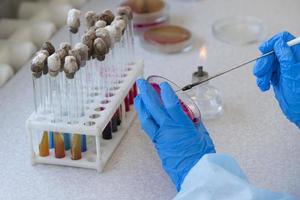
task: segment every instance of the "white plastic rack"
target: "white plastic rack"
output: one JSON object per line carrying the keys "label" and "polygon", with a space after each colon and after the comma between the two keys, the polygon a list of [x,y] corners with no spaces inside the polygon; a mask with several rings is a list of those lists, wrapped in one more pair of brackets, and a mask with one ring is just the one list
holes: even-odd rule
{"label": "white plastic rack", "polygon": [[[40,163],[47,164],[68,166],[95,169],[99,172],[102,172],[106,164],[117,147],[134,120],[136,115],[135,111],[131,107],[130,111],[125,113],[122,118],[122,122],[117,132],[113,133],[113,138],[109,140],[104,140],[102,137],[102,133],[108,123],[109,123],[116,111],[124,101],[125,98],[133,86],[137,78],[142,77],[144,64],[143,61],[139,61],[130,67],[125,76],[119,84],[119,87],[112,91],[113,96],[107,97],[106,101],[100,102],[95,101],[89,105],[89,108],[87,114],[81,118],[77,124],[57,123],[52,123],[49,117],[46,116],[42,119],[38,118],[35,113],[31,114],[26,123],[26,126],[30,141],[31,149],[31,154],[32,164]],[[50,155],[45,157],[39,156],[38,142],[34,139],[38,137],[40,138],[44,131],[52,132],[87,135],[87,142],[88,146],[87,151],[82,153],[82,158],[79,160],[72,160],[70,154],[71,154],[70,150],[65,152],[65,158],[56,158],[54,155],[54,149],[50,149]]]}

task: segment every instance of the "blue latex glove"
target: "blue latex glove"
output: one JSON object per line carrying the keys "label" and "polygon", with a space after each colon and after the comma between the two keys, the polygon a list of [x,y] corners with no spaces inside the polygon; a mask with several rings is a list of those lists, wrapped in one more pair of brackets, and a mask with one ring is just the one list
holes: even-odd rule
{"label": "blue latex glove", "polygon": [[170,177],[176,186],[178,192],[185,177],[190,170],[200,159],[204,154],[211,153],[215,153],[214,145],[202,123],[199,128],[194,126],[194,125],[182,109],[177,96],[169,84],[163,82],[160,86],[161,90],[161,99],[147,81],[140,79],[137,83],[140,93],[135,99],[134,104],[143,129],[144,129],[154,144],[161,159],[163,167]]}
{"label": "blue latex glove", "polygon": [[269,90],[271,84],[273,88],[276,98],[283,112],[290,121],[294,123],[300,128],[300,44],[292,47],[287,46],[287,42],[295,38],[294,36],[287,32],[283,32],[276,35],[266,42],[261,45],[259,49],[263,54],[274,49],[275,55],[274,54],[258,60],[254,68],[254,74],[257,78],[257,84],[259,88],[263,91]]}

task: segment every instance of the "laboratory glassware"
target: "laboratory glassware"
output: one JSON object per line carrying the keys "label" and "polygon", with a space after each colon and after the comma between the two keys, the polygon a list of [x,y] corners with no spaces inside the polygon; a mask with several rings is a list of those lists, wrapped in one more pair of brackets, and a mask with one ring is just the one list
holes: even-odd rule
{"label": "laboratory glassware", "polygon": [[[186,114],[196,126],[197,125],[201,122],[201,115],[200,111],[198,107],[195,103],[186,92],[182,91],[178,91],[177,94],[183,110]],[[160,83],[167,82],[172,87],[175,92],[181,88],[173,82],[168,79],[161,76],[156,75],[152,75],[147,78],[147,81],[151,84],[154,89],[158,94],[160,97],[160,86],[159,88]]]}

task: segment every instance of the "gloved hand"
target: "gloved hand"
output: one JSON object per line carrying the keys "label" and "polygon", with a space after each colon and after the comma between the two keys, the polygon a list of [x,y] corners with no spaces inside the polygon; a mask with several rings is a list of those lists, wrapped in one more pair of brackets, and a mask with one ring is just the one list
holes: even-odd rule
{"label": "gloved hand", "polygon": [[161,159],[163,167],[170,177],[179,192],[181,184],[189,171],[200,159],[204,154],[211,153],[215,153],[214,145],[202,123],[200,127],[196,127],[184,112],[181,107],[179,100],[175,93],[168,83],[163,83],[160,85],[161,91],[161,100],[160,98],[152,87],[147,81],[140,79],[137,83],[140,93],[135,99],[134,104],[140,120],[142,127],[148,135],[154,144]]}
{"label": "gloved hand", "polygon": [[283,32],[276,35],[272,38],[266,42],[261,45],[259,49],[262,53],[266,53],[274,49],[275,55],[274,54],[258,60],[254,68],[254,74],[257,78],[257,84],[259,88],[263,91],[269,90],[271,84],[272,84],[275,96],[283,112],[290,121],[294,123],[300,128],[300,45],[296,45],[292,47],[287,46],[287,42],[295,38],[294,36],[287,32]]}

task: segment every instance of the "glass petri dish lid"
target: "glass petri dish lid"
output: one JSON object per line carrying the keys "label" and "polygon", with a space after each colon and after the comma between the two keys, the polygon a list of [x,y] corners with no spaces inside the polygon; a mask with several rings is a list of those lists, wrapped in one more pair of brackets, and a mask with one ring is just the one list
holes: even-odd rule
{"label": "glass petri dish lid", "polygon": [[263,40],[265,32],[263,24],[263,22],[259,19],[249,16],[236,16],[238,17],[233,17],[225,18],[218,20],[212,25],[212,31],[214,36],[219,40],[226,43],[233,45],[245,45],[255,43],[260,41]]}
{"label": "glass petri dish lid", "polygon": [[161,84],[159,83],[167,82],[172,87],[174,91],[177,91],[176,93],[178,97],[181,104],[181,106],[183,110],[189,118],[194,124],[196,126],[200,124],[201,120],[201,115],[200,111],[198,107],[195,103],[186,92],[183,91],[178,91],[179,90],[180,90],[180,87],[176,84],[170,80],[164,77],[156,75],[152,75],[148,77],[147,80],[152,86],[159,96],[161,95],[161,91],[159,85]]}

